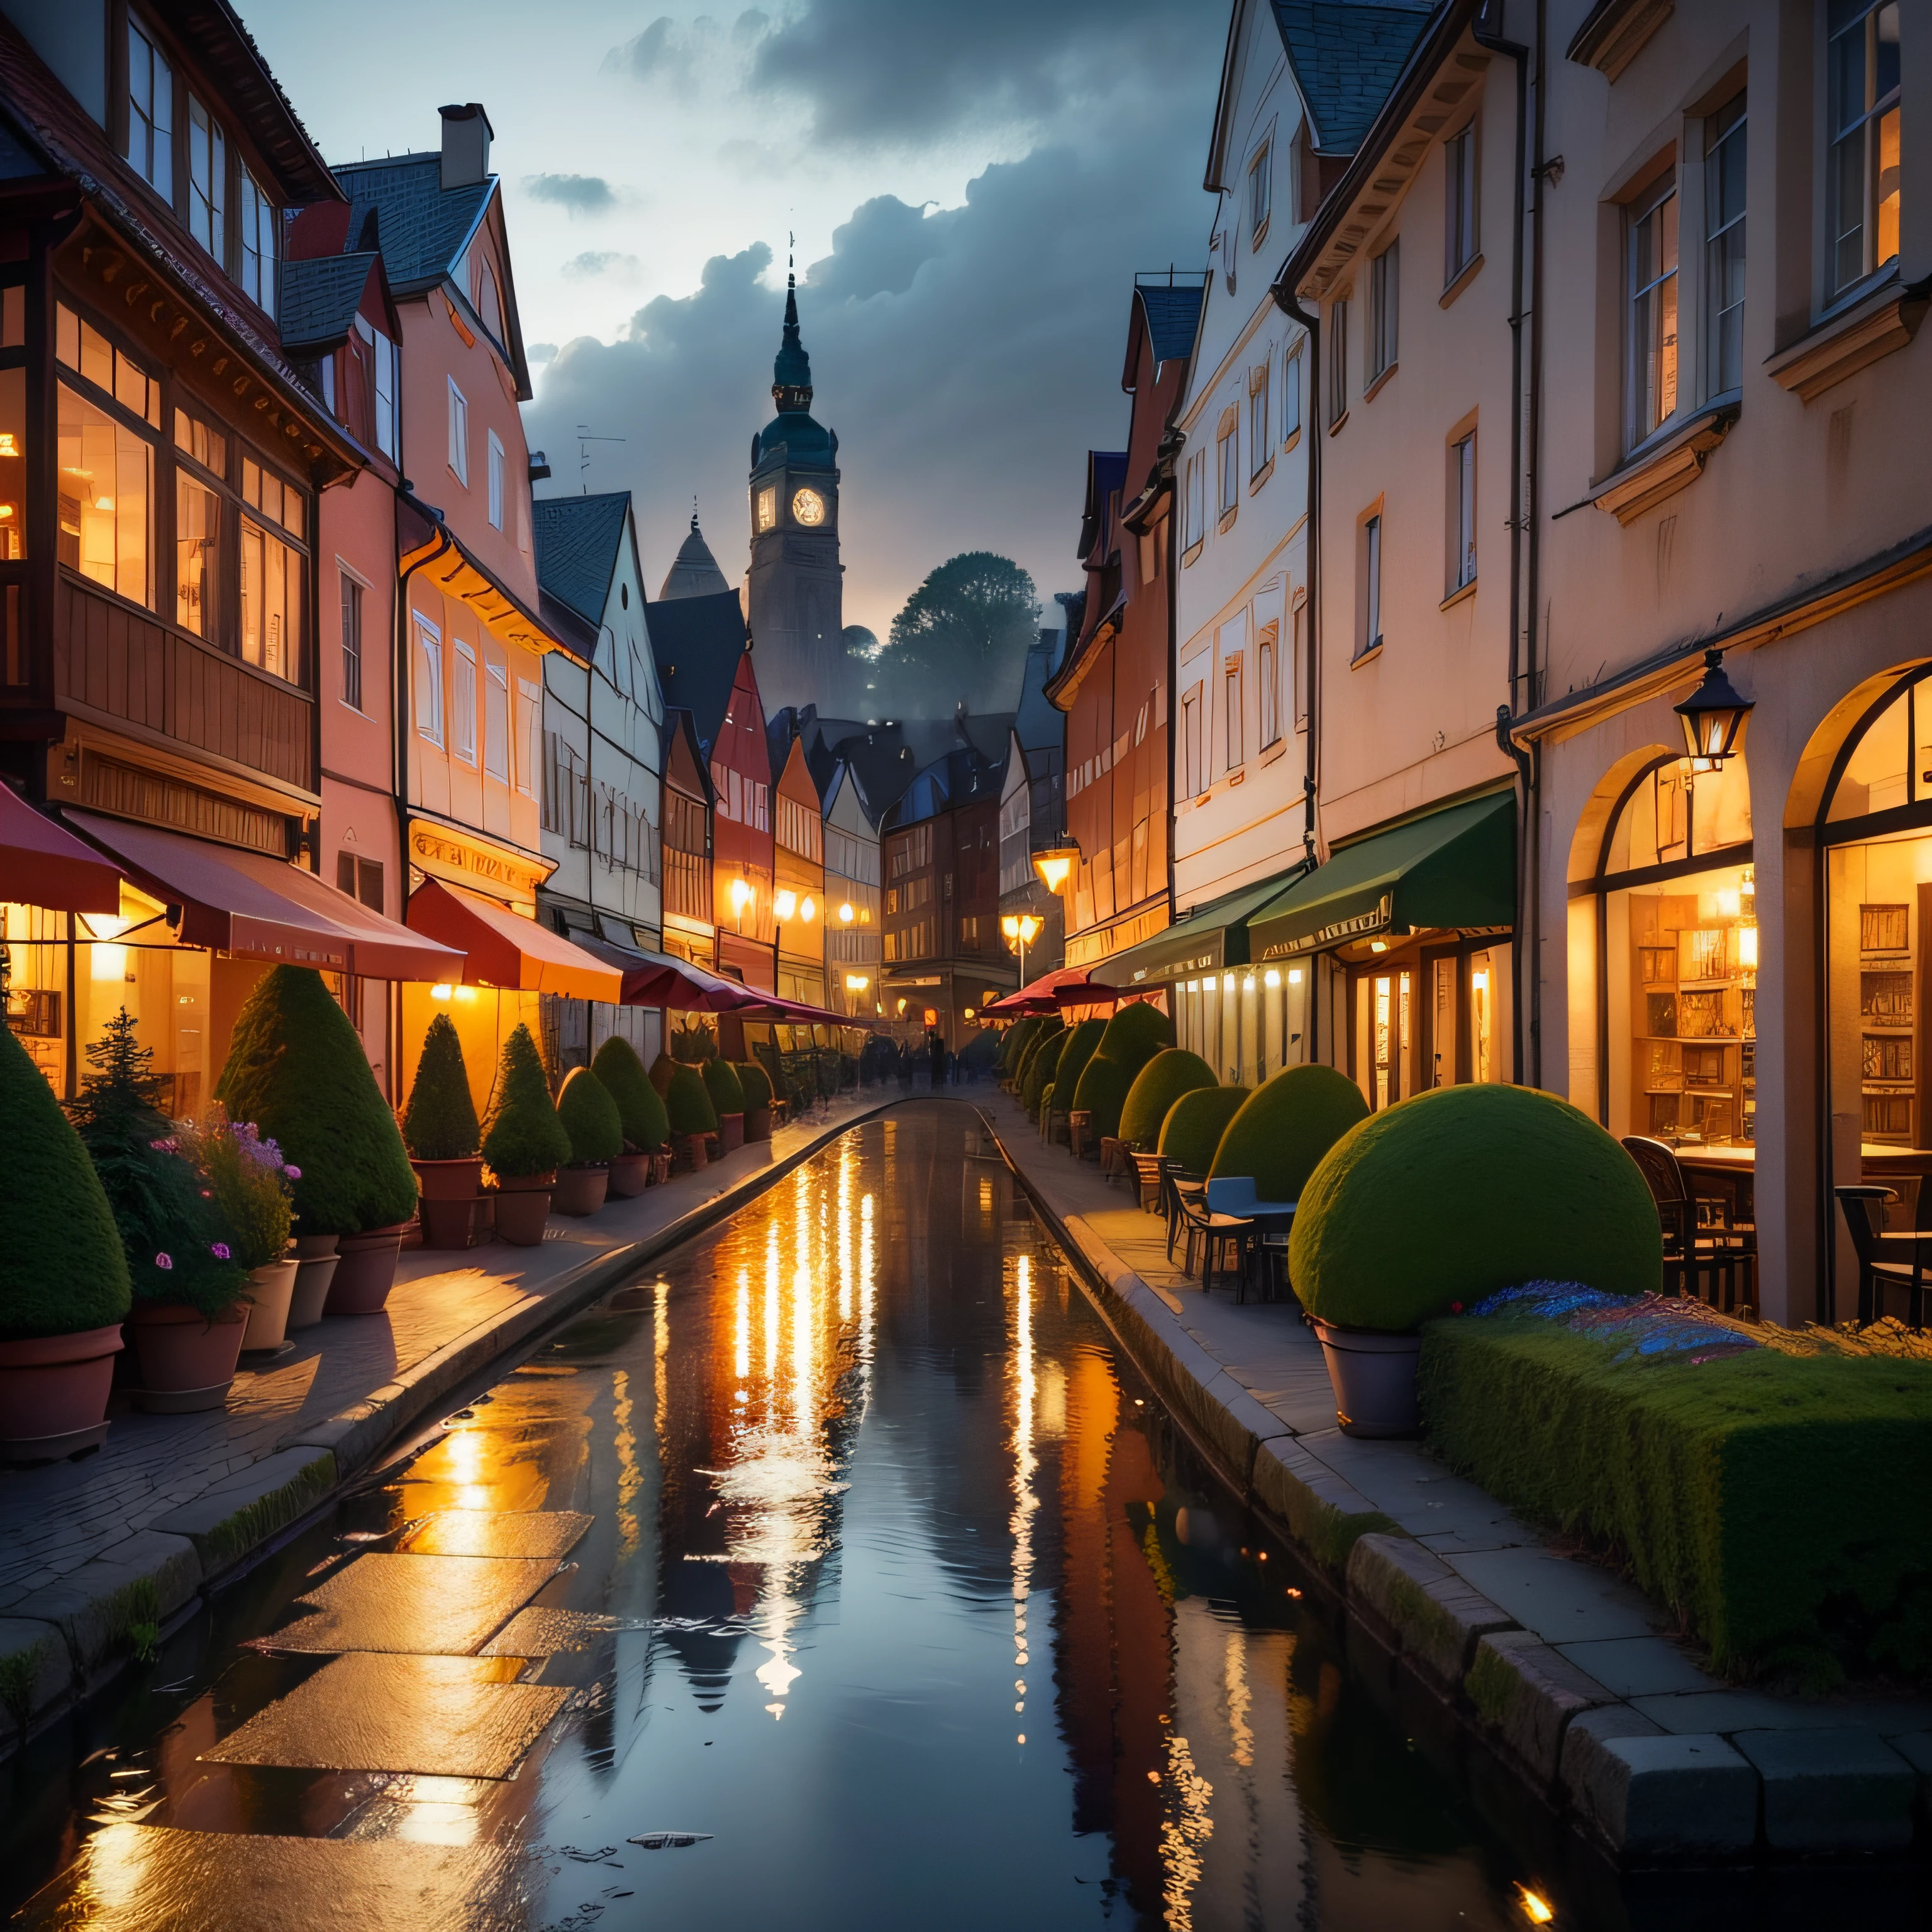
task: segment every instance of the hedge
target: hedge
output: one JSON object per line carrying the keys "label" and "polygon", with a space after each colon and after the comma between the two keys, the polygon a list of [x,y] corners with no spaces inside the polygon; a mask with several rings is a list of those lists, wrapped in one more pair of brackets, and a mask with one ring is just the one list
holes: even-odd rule
{"label": "hedge", "polygon": [[719,1057],[704,1062],[701,1073],[716,1112],[721,1116],[733,1113],[742,1114],[746,1109],[746,1099],[743,1087],[733,1065]]}
{"label": "hedge", "polygon": [[671,1082],[680,1063],[674,1059],[667,1052],[661,1052],[651,1064],[647,1076],[652,1085],[662,1098],[668,1096]]}
{"label": "hedge", "polygon": [[1156,1151],[1174,1162],[1184,1174],[1204,1178],[1210,1168],[1227,1124],[1250,1097],[1252,1090],[1238,1087],[1215,1087],[1186,1092],[1170,1108],[1163,1122]]}
{"label": "hedge", "polygon": [[1054,1079],[1065,1094],[1076,1092],[1079,1078],[1096,1052],[1106,1028],[1106,1022],[1091,1018],[1075,1026],[1066,1036]]}
{"label": "hedge", "polygon": [[1064,1022],[1056,1016],[1045,1019],[1032,1040],[1022,1052],[1016,1062],[1015,1076],[1023,1093],[1032,1060],[1048,1040],[1061,1037],[1065,1030]]}
{"label": "hedge", "polygon": [[616,1102],[590,1067],[578,1067],[566,1076],[555,1103],[557,1116],[571,1142],[570,1163],[575,1166],[603,1165],[616,1159],[622,1151],[624,1137],[621,1118]]}
{"label": "hedge", "polygon": [[548,1173],[568,1163],[572,1157],[572,1137],[556,1114],[541,1057],[526,1024],[519,1024],[508,1037],[502,1052],[491,1112],[483,1136],[481,1150],[489,1167],[496,1176],[521,1178]]}
{"label": "hedge", "polygon": [[1368,1104],[1356,1083],[1332,1066],[1314,1064],[1286,1067],[1264,1082],[1228,1123],[1208,1176],[1252,1176],[1259,1199],[1296,1202],[1320,1161],[1345,1133],[1369,1114]]}
{"label": "hedge", "polygon": [[654,1151],[667,1144],[669,1135],[668,1118],[662,1096],[651,1082],[640,1058],[628,1040],[614,1034],[605,1040],[592,1060],[591,1068],[616,1104],[624,1139],[632,1151]]}
{"label": "hedge", "polygon": [[404,1138],[410,1155],[424,1161],[454,1160],[475,1156],[480,1150],[480,1128],[470,1092],[460,1038],[450,1016],[438,1012],[430,1022],[402,1122]]}
{"label": "hedge", "polygon": [[1812,1330],[1811,1354],[1788,1352],[1805,1338],[1721,1324],[1684,1304],[1571,1294],[1540,1300],[1534,1290],[1490,1313],[1435,1321],[1425,1328],[1419,1375],[1432,1440],[1452,1466],[1526,1516],[1612,1544],[1641,1586],[1676,1610],[1708,1645],[1718,1668],[1795,1671],[1814,1688],[1829,1686],[1849,1666],[1922,1678],[1932,1672],[1932,1486],[1916,1478],[1932,1461],[1932,1360],[1874,1353]]}
{"label": "hedge", "polygon": [[1059,1067],[1072,1035],[1063,1031],[1048,1037],[1030,1057],[1022,1091],[1022,1101],[1030,1117],[1038,1118],[1044,1090],[1048,1084],[1060,1085]]}
{"label": "hedge", "polygon": [[1005,1036],[1000,1051],[1000,1065],[1003,1074],[1010,1076],[1015,1073],[1018,1060],[1042,1024],[1042,1016],[1025,1016],[1014,1024]]}
{"label": "hedge", "polygon": [[1121,1112],[1120,1138],[1142,1151],[1155,1149],[1172,1106],[1186,1093],[1215,1088],[1218,1083],[1212,1069],[1198,1056],[1184,1049],[1170,1048],[1159,1052],[1147,1062],[1137,1076]]}

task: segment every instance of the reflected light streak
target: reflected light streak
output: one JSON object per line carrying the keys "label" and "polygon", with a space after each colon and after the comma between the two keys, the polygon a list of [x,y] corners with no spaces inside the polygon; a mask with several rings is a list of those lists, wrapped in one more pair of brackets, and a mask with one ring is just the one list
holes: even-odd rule
{"label": "reflected light streak", "polygon": [[793,1336],[793,1408],[795,1432],[802,1441],[810,1441],[815,1427],[816,1415],[813,1397],[814,1347],[816,1327],[813,1318],[813,1283],[808,1268],[801,1266],[795,1271],[793,1284],[792,1334]]}
{"label": "reflected light streak", "polygon": [[779,1292],[779,1245],[776,1222],[768,1231],[764,1314],[765,1373],[767,1400],[777,1374],[780,1310]]}
{"label": "reflected light streak", "polygon": [[1224,1677],[1233,1762],[1240,1768],[1251,1768],[1254,1761],[1254,1735],[1247,1720],[1253,1701],[1246,1672],[1246,1637],[1244,1630],[1232,1628],[1227,1632]]}
{"label": "reflected light streak", "polygon": [[734,1374],[740,1386],[739,1392],[741,1396],[751,1372],[750,1349],[751,1342],[750,1288],[748,1271],[741,1270],[739,1275],[734,1336]]}
{"label": "reflected light streak", "polygon": [[1166,1742],[1167,1770],[1163,1782],[1168,1788],[1167,1814],[1161,1832],[1166,1908],[1163,1922],[1174,1932],[1190,1932],[1192,1924],[1190,1896],[1204,1874],[1204,1847],[1214,1828],[1210,1809],[1214,1787],[1196,1768],[1187,1738],[1172,1733]]}
{"label": "reflected light streak", "polygon": [[[1030,1258],[1023,1254],[1016,1261],[1015,1310],[1016,1334],[1013,1369],[1015,1391],[1013,1507],[1009,1524],[1013,1541],[1013,1644],[1015,1666],[1024,1670],[1030,1654],[1026,1624],[1034,1561],[1033,1528],[1039,1502],[1032,1486],[1038,1465],[1034,1448],[1034,1410],[1036,1392],[1032,1332],[1032,1292]],[[1015,1679],[1016,1713],[1024,1712],[1027,1685],[1024,1677]]]}
{"label": "reflected light streak", "polygon": [[862,1418],[872,1394],[874,1347],[874,1196],[868,1192],[862,1196],[860,1204],[860,1358],[862,1370]]}
{"label": "reflected light streak", "polygon": [[844,1156],[840,1164],[837,1207],[838,1286],[838,1316],[842,1324],[850,1321],[853,1310],[852,1250],[850,1215],[851,1174],[854,1156],[852,1144],[849,1138],[844,1142]]}
{"label": "reflected light streak", "polygon": [[485,1444],[482,1432],[465,1429],[448,1431],[442,1444],[448,1481],[453,1485],[450,1500],[445,1507],[480,1510],[492,1508],[494,1501],[489,1486],[481,1480],[485,1470]]}
{"label": "reflected light streak", "polygon": [[613,1372],[614,1445],[619,1465],[616,1503],[621,1552],[627,1557],[634,1553],[639,1545],[640,1534],[636,1500],[643,1482],[636,1454],[636,1438],[633,1420],[634,1402],[631,1394],[629,1372],[618,1368]]}

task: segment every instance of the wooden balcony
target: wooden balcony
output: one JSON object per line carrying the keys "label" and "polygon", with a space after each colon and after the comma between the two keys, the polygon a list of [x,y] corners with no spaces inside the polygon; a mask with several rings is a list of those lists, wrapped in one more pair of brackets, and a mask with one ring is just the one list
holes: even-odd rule
{"label": "wooden balcony", "polygon": [[710,862],[704,854],[668,848],[663,853],[662,904],[664,912],[692,920],[708,922],[713,918]]}

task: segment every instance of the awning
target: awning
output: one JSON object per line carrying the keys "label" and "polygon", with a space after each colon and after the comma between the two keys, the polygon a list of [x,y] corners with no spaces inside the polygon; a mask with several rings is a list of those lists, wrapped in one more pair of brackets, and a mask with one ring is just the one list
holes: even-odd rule
{"label": "awning", "polygon": [[118,914],[120,905],[118,869],[88,846],[0,783],[0,899],[71,913]]}
{"label": "awning", "polygon": [[302,965],[373,979],[445,982],[463,977],[464,949],[388,920],[301,866],[181,834],[76,810],[65,813],[68,823],[119,861],[128,878],[152,897],[182,908],[179,936],[184,943],[273,963]]}
{"label": "awning", "polygon": [[570,942],[622,974],[621,1004],[666,1008],[675,1011],[733,1012],[766,1004],[769,998],[741,982],[710,972],[684,959],[643,948],[629,946],[583,933],[572,933]]}
{"label": "awning", "polygon": [[846,1028],[862,1028],[868,1024],[865,1019],[836,1013],[828,1010],[774,995],[758,995],[754,1007],[746,1008],[741,1017],[754,1022],[761,1020],[782,1024],[823,1024]]}
{"label": "awning", "polygon": [[1118,996],[1114,986],[1096,986],[1090,981],[1090,968],[1084,966],[1055,969],[1016,991],[987,1004],[981,1010],[986,1016],[1003,1018],[1043,1015],[1057,1012],[1061,1006],[1094,1003]]}
{"label": "awning", "polygon": [[410,928],[461,950],[468,957],[461,976],[467,983],[512,990],[538,992],[615,1004],[621,1002],[623,976],[619,970],[536,921],[496,902],[437,880],[428,879],[411,895],[406,916]]}
{"label": "awning", "polygon": [[1327,864],[1303,878],[1250,921],[1251,958],[1278,958],[1391,929],[1511,927],[1515,920],[1515,797],[1512,790],[1437,811],[1335,850]]}
{"label": "awning", "polygon": [[1249,922],[1252,915],[1280,896],[1303,872],[1298,866],[1194,908],[1189,915],[1147,940],[1097,963],[1110,983],[1130,992],[1150,990],[1154,986],[1227,966],[1246,964],[1252,957]]}

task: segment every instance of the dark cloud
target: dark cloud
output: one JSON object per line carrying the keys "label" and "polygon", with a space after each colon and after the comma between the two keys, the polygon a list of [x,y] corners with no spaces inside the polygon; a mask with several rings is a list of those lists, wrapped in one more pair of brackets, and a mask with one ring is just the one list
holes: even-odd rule
{"label": "dark cloud", "polygon": [[617,196],[608,182],[598,176],[561,173],[540,173],[524,178],[523,189],[534,199],[562,206],[570,214],[606,213],[616,206]]}
{"label": "dark cloud", "polygon": [[[716,22],[706,17],[683,25],[668,16],[660,16],[632,40],[609,51],[601,64],[604,71],[626,74],[641,81],[667,82],[679,94],[693,92],[702,73],[719,50],[723,36]],[[752,38],[764,30],[764,16],[760,15]]]}
{"label": "dark cloud", "polygon": [[875,197],[855,210],[850,220],[834,230],[832,254],[812,266],[807,284],[814,292],[842,299],[863,300],[877,293],[903,294],[910,288],[921,264],[944,253],[962,211],[940,211],[930,214],[889,195]]}

